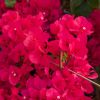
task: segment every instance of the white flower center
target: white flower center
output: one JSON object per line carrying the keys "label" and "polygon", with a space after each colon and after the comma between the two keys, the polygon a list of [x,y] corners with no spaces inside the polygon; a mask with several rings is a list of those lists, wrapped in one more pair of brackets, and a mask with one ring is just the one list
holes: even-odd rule
{"label": "white flower center", "polygon": [[47,14],[45,13],[47,12],[43,12],[43,15]]}
{"label": "white flower center", "polygon": [[14,28],[14,32],[15,31],[18,29]]}
{"label": "white flower center", "polygon": [[13,76],[16,77],[18,75],[14,72],[12,72]]}
{"label": "white flower center", "polygon": [[16,72],[15,74],[14,72],[13,76],[17,76]]}
{"label": "white flower center", "polygon": [[57,96],[57,99],[60,99],[60,96]]}
{"label": "white flower center", "polygon": [[81,28],[84,30],[86,30],[86,27]]}
{"label": "white flower center", "polygon": [[26,99],[26,96],[23,96],[23,99]]}

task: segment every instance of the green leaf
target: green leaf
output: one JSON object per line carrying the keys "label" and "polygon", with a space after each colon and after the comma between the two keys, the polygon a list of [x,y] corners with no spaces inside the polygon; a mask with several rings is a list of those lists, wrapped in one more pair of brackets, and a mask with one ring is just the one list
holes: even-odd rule
{"label": "green leaf", "polygon": [[6,7],[12,8],[12,6],[13,8],[16,2],[16,0],[5,0],[5,3]]}
{"label": "green leaf", "polygon": [[71,11],[72,13],[74,9],[78,6],[82,4],[83,0],[70,0],[70,5]]}
{"label": "green leaf", "polygon": [[62,62],[65,62],[68,56],[68,54],[64,52],[63,55]]}
{"label": "green leaf", "polygon": [[81,5],[75,8],[74,9],[72,13],[76,15],[88,16],[92,11],[92,9],[88,3],[87,2],[83,2]]}
{"label": "green leaf", "polygon": [[75,6],[76,7],[80,5],[83,1],[84,0],[69,0],[72,2],[70,2],[72,6]]}
{"label": "green leaf", "polygon": [[87,3],[93,8],[98,8],[99,4],[99,0],[87,0]]}
{"label": "green leaf", "polygon": [[100,0],[98,0],[98,7],[100,10]]}

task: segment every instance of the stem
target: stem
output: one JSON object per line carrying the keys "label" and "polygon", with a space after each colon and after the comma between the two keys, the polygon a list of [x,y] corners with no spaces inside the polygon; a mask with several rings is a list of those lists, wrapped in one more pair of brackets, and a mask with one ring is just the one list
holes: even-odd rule
{"label": "stem", "polygon": [[91,80],[80,74],[70,69],[68,69],[69,71],[77,75],[78,76],[79,76],[84,79],[90,82],[96,86],[100,88],[100,85],[97,83]]}
{"label": "stem", "polygon": [[[67,70],[78,76],[88,81],[96,86],[100,88],[100,84],[97,83],[93,81],[92,80],[87,78],[79,73],[76,72],[70,69]],[[59,65],[53,62],[51,63],[55,65],[55,66],[59,67]]]}
{"label": "stem", "polygon": [[62,60],[63,56],[63,52],[61,50],[60,55],[60,66],[61,70],[63,67]]}

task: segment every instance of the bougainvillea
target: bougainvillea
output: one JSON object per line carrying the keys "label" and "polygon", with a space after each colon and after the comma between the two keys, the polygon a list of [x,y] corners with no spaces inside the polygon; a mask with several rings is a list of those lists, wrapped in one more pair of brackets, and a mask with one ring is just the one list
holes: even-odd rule
{"label": "bougainvillea", "polygon": [[100,14],[100,10],[98,9],[95,10],[90,14],[89,19],[93,25],[94,27],[94,32],[90,37],[88,44],[89,54],[89,62],[92,64],[90,65],[97,67],[95,66],[100,66],[100,32],[99,34],[100,30],[100,27],[99,29],[100,23],[100,19],[99,21]]}
{"label": "bougainvillea", "polygon": [[[85,17],[81,16],[76,17],[73,15],[68,14],[62,15],[60,8],[60,0],[28,0],[24,1],[16,0],[18,1],[14,4],[14,8],[5,11],[1,13],[0,24],[0,100],[91,100],[91,97],[87,97],[84,93],[91,94],[94,90],[91,83],[84,79],[83,79],[69,71],[72,70],[88,78],[93,79],[97,78],[98,76],[93,67],[89,64],[87,58],[88,58],[87,37],[93,33],[93,26]],[[3,6],[4,7],[0,9],[7,9]],[[3,1],[0,3],[4,3]]]}

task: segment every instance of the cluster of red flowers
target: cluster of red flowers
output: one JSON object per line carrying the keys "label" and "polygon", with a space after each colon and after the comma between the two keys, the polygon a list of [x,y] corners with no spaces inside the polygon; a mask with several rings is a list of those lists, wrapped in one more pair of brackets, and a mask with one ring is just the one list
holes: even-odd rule
{"label": "cluster of red flowers", "polygon": [[94,27],[94,32],[90,37],[88,44],[89,54],[89,61],[91,65],[96,67],[99,66],[100,66],[100,18],[99,20],[100,16],[100,10],[99,9],[95,9],[97,10],[94,10],[91,14],[89,18],[92,23]]}
{"label": "cluster of red flowers", "polygon": [[[93,88],[91,84],[87,81],[70,72],[72,70],[88,78],[93,79],[97,78],[97,75],[92,66],[88,63],[87,56],[88,50],[86,46],[87,44],[87,38],[93,31],[91,23],[84,17],[80,16],[76,18],[74,16],[67,14],[60,18],[59,19],[60,13],[59,14],[60,6],[60,0],[31,0],[26,2],[18,0],[15,5],[13,10],[8,10],[7,12],[3,13],[0,19],[0,100],[91,100],[91,98],[84,95],[84,93],[89,93],[93,92]],[[55,23],[53,21],[56,19]]]}
{"label": "cluster of red flowers", "polygon": [[[7,11],[9,10],[7,9],[18,11],[20,15],[26,17],[24,16],[31,15],[35,15],[39,13],[40,11],[44,13],[46,18],[48,18],[48,19],[50,22],[56,20],[58,17],[59,19],[59,16],[62,12],[60,6],[61,8],[60,1],[61,0],[5,0],[6,1],[5,3],[4,0],[2,0],[0,0],[0,16],[3,16],[1,15]],[[16,1],[16,3],[15,3],[13,8],[10,8],[6,7],[6,4],[7,1],[11,2]]]}

